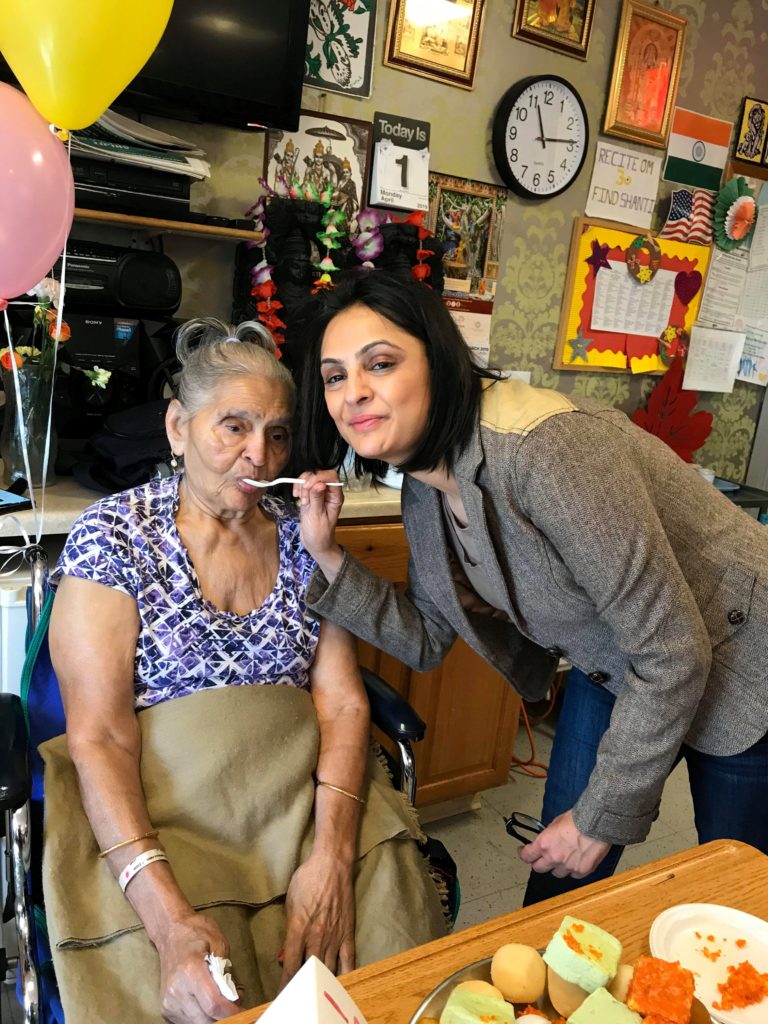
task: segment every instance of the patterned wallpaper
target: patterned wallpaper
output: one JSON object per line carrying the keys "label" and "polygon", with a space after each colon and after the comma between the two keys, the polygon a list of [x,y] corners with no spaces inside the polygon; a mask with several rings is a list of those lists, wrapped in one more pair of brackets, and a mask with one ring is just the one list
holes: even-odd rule
{"label": "patterned wallpaper", "polygon": [[[585,63],[510,37],[515,0],[489,0],[474,91],[460,90],[384,67],[381,60],[386,30],[387,0],[379,0],[373,96],[364,101],[305,89],[304,107],[370,119],[376,109],[423,118],[432,122],[431,169],[500,184],[490,153],[490,127],[496,103],[509,86],[526,75],[550,72],[568,78],[580,92],[588,110],[592,141],[601,127],[621,4],[620,0],[596,0],[589,59]],[[562,195],[545,202],[526,201],[509,194],[492,331],[491,362],[506,369],[532,370],[532,383],[590,397],[633,412],[658,378],[552,370],[552,363],[573,218],[583,212],[592,169],[593,145],[578,181]],[[736,118],[744,94],[767,96],[768,0],[662,0],[661,6],[687,18],[688,26],[678,103],[691,109],[730,120]],[[169,130],[200,140],[214,164],[211,181],[194,187],[196,207],[229,216],[239,215],[258,193],[263,154],[261,137],[212,126],[169,126]],[[723,476],[744,479],[764,388],[738,382],[730,396],[703,395],[698,406],[714,412],[714,430],[697,458]],[[230,302],[232,255],[230,244],[168,238],[167,250],[182,266],[186,289],[181,315],[227,314]],[[619,144],[643,150],[619,139]]]}

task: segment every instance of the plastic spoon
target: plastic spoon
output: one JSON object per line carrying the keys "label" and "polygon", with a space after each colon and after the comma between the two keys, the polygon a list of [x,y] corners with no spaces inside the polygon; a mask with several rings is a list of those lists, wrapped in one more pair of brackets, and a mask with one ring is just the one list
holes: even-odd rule
{"label": "plastic spoon", "polygon": [[[294,483],[303,484],[305,481],[299,478],[285,477],[279,477],[271,481],[263,481],[246,478],[242,478],[244,483],[257,487],[268,487],[280,484]],[[341,482],[326,482],[326,486],[337,487],[342,487],[345,485]]]}

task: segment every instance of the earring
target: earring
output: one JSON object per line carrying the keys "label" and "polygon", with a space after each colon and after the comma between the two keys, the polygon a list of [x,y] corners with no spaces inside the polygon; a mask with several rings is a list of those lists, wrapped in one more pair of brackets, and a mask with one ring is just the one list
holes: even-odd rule
{"label": "earring", "polygon": [[170,467],[173,473],[177,473],[179,466],[179,462],[175,452],[172,452],[172,457],[170,461]]}

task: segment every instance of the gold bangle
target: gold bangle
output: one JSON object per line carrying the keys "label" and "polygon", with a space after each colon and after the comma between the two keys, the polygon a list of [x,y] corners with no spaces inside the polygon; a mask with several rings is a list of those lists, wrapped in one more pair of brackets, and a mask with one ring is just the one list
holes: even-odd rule
{"label": "gold bangle", "polygon": [[141,835],[130,838],[118,843],[103,851],[99,852],[98,857],[100,859],[121,848],[144,839],[157,837],[159,833],[157,829],[153,829]]}
{"label": "gold bangle", "polygon": [[323,786],[348,797],[356,801],[364,806],[366,802],[363,798],[341,787],[336,786],[324,781],[318,779],[316,782],[317,787]]}

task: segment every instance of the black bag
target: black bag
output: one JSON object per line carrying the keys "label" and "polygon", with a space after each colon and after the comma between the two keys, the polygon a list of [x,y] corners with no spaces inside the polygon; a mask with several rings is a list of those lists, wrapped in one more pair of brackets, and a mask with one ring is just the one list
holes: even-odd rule
{"label": "black bag", "polygon": [[163,399],[115,413],[105,418],[101,429],[89,439],[83,458],[73,468],[74,476],[82,486],[104,493],[113,493],[145,483],[157,475],[169,475],[171,451],[165,428],[165,416],[170,401]]}

